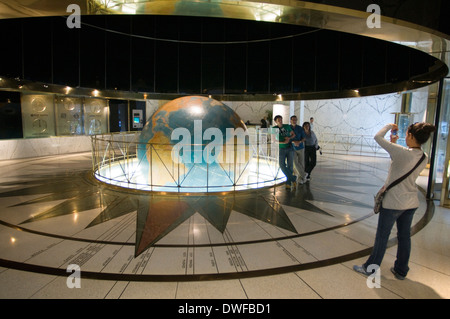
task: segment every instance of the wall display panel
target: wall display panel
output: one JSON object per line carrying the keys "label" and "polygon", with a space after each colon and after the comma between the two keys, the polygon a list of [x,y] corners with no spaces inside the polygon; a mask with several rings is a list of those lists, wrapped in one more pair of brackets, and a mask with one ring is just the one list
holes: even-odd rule
{"label": "wall display panel", "polygon": [[44,137],[55,136],[55,128],[54,95],[23,94],[21,98],[22,112],[23,134],[23,138]]}
{"label": "wall display panel", "polygon": [[56,133],[58,136],[69,135],[80,135],[84,134],[83,120],[82,107],[82,101],[80,98],[60,96],[56,96]]}
{"label": "wall display panel", "polygon": [[108,132],[108,109],[106,100],[92,98],[90,99],[85,99],[84,110],[84,130],[86,135],[90,135],[106,133]]}

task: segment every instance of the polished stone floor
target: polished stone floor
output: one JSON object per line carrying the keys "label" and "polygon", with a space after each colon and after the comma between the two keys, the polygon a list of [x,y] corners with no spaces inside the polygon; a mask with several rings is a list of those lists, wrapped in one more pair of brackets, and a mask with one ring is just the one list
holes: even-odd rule
{"label": "polished stone floor", "polygon": [[[380,270],[379,288],[371,288],[366,278],[352,270],[352,266],[365,261],[373,245],[377,216],[371,212],[373,197],[387,175],[388,158],[335,155],[319,156],[311,181],[291,191],[282,186],[229,194],[189,195],[133,192],[100,183],[91,176],[91,153],[75,154],[0,162],[0,298],[92,298],[237,299],[306,298],[310,299],[361,298],[375,299],[450,298],[450,210],[439,207],[437,202],[427,201],[420,192],[421,204],[415,215],[413,227],[412,253],[408,278],[403,281],[396,280],[389,270],[395,259],[396,250],[395,229],[391,235],[390,245]],[[79,272],[68,271],[68,265],[77,265]],[[424,186],[427,177],[418,178],[419,186]],[[69,288],[70,284],[80,282],[81,288]]]}

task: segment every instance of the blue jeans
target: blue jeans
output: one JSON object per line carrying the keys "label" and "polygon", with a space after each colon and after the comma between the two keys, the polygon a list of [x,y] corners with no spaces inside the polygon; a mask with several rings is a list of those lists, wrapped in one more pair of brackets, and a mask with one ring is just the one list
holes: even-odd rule
{"label": "blue jeans", "polygon": [[396,260],[394,266],[395,271],[402,276],[406,276],[409,270],[408,266],[411,249],[411,245],[410,230],[414,214],[417,208],[405,210],[396,210],[381,208],[373,250],[369,258],[363,266],[367,269],[369,265],[374,264],[380,266],[384,256],[391,231],[393,227],[394,223],[396,223],[398,232],[397,233],[398,243]]}
{"label": "blue jeans", "polygon": [[293,163],[294,155],[293,150],[290,146],[289,148],[280,148],[279,151],[279,166],[282,171],[288,180],[286,182],[290,184],[291,183],[296,181],[296,177],[293,174]]}

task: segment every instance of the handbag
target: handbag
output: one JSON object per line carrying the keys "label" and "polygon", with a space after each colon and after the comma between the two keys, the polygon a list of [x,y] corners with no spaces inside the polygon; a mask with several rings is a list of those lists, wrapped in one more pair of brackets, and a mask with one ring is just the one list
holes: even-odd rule
{"label": "handbag", "polygon": [[380,212],[382,206],[382,202],[388,190],[398,184],[409,176],[421,163],[425,158],[425,154],[424,152],[421,158],[415,166],[407,173],[401,177],[396,180],[388,186],[387,187],[383,186],[378,192],[375,196],[374,199],[375,204],[374,205],[374,213],[377,214]]}

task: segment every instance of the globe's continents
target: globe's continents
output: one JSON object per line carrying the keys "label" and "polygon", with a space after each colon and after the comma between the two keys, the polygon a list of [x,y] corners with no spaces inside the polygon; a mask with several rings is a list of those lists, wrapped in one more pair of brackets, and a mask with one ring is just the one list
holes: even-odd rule
{"label": "globe's continents", "polygon": [[[245,177],[241,169],[248,159],[248,153],[241,146],[249,141],[241,138],[247,133],[247,128],[239,116],[229,107],[214,99],[198,96],[188,96],[173,100],[160,107],[149,119],[143,129],[139,139],[138,160],[145,183],[152,185],[152,190],[195,191],[212,191],[229,190],[232,185],[243,181]],[[237,155],[241,156],[238,165],[235,160]]]}

